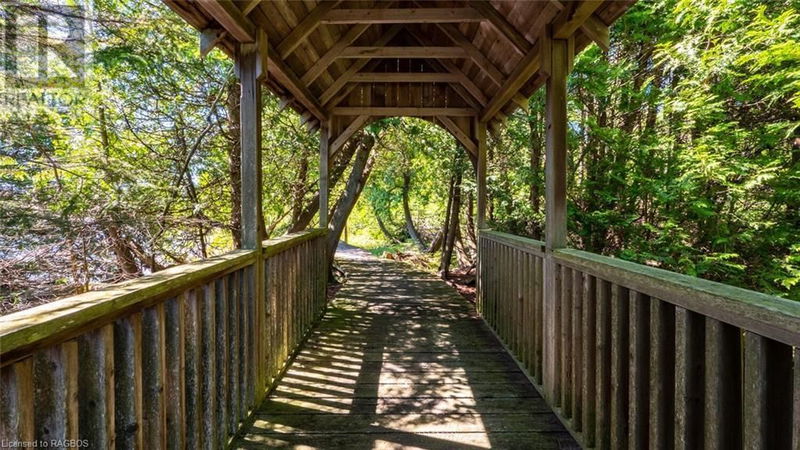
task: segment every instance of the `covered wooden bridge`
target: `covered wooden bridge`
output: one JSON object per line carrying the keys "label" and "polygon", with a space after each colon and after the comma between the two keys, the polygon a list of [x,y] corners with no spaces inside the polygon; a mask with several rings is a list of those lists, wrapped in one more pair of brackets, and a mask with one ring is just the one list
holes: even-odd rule
{"label": "covered wooden bridge", "polygon": [[[199,33],[202,53],[218,47],[234,58],[241,84],[242,249],[211,259],[173,268],[105,290],[87,293],[0,318],[0,446],[39,440],[39,447],[146,448],[300,447],[333,448],[698,448],[799,449],[800,438],[800,304],[662,270],[566,248],[566,80],[575,54],[592,42],[608,47],[608,26],[626,11],[631,1],[436,1],[420,0],[296,1],[164,0]],[[420,116],[447,129],[471,156],[478,170],[479,292],[476,312],[436,282],[392,264],[368,259],[347,260],[352,280],[330,309],[326,304],[328,196],[328,162],[347,139],[369,121],[383,116]],[[486,227],[486,135],[542,85],[547,89],[546,240],[541,242],[492,231]],[[310,131],[320,130],[320,228],[264,242],[260,233],[261,187],[260,96],[263,85],[302,115]]]}

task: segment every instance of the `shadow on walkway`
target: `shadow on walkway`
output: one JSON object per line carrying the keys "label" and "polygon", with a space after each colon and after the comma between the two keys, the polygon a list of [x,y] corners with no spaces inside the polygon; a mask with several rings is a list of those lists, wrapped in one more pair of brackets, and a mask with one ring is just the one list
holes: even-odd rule
{"label": "shadow on walkway", "polygon": [[271,396],[260,406],[253,425],[245,437],[237,442],[234,448],[397,449],[401,448],[450,449],[462,448],[537,449],[579,448],[471,306],[444,282],[404,264],[375,258],[362,250],[346,246],[337,253],[337,259],[348,275],[348,280],[330,306],[327,313]]}

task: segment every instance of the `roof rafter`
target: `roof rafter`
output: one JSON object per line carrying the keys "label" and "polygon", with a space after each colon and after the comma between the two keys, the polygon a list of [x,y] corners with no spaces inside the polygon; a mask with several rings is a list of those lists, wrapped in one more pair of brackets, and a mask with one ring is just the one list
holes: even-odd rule
{"label": "roof rafter", "polygon": [[[481,108],[486,106],[488,100],[484,92],[452,62],[447,59],[438,59],[434,61],[434,65],[438,66],[437,68],[455,75],[458,77],[457,84],[452,86],[460,96],[469,103],[474,105],[476,103],[469,100],[474,99],[478,103]],[[428,39],[416,30],[412,29],[407,29],[410,35],[424,48],[429,48],[424,46],[428,44]],[[463,86],[463,90],[457,88]]]}
{"label": "roof rafter", "polygon": [[436,118],[454,137],[458,141],[462,144],[466,150],[473,154],[477,154],[477,144],[448,116],[436,116]]}
{"label": "roof rafter", "polygon": [[[261,52],[266,53],[267,63],[267,69],[270,74],[298,99],[300,103],[321,121],[327,120],[327,114],[315,98],[300,81],[295,73],[280,58],[276,58],[276,50],[267,42]],[[248,18],[244,16],[234,3],[229,0],[199,0],[198,2],[203,8],[210,15],[233,37],[241,43],[251,43],[256,41],[256,27]]]}
{"label": "roof rafter", "polygon": [[338,116],[357,116],[364,115],[385,117],[396,116],[423,116],[427,117],[434,116],[472,117],[476,115],[476,111],[471,108],[443,107],[381,107],[359,106],[346,106],[344,107],[335,107],[331,109],[332,114]]}
{"label": "roof rafter", "polygon": [[466,52],[462,47],[454,46],[431,46],[427,47],[411,46],[352,46],[346,48],[339,54],[338,58],[422,58],[449,58],[453,59],[466,58]]}
{"label": "roof rafter", "polygon": [[453,22],[457,23],[472,22],[478,22],[484,20],[484,16],[472,8],[437,8],[409,8],[375,9],[370,8],[360,9],[338,9],[328,11],[321,20],[326,24],[349,24],[353,23],[372,24],[413,23],[434,23]]}
{"label": "roof rafter", "polygon": [[471,60],[483,71],[484,71],[493,82],[500,86],[505,82],[505,77],[501,71],[484,55],[482,51],[475,46],[466,36],[461,33],[457,26],[450,24],[441,24],[437,26],[457,45],[463,48]]}
{"label": "roof rafter", "polygon": [[501,35],[511,43],[513,48],[520,54],[524,56],[529,52],[532,45],[517,29],[517,28],[508,21],[507,18],[498,11],[486,0],[476,0],[469,3],[482,14],[499,31]]}
{"label": "roof rafter", "polygon": [[400,82],[417,83],[422,82],[435,83],[439,82],[446,83],[459,82],[463,74],[434,72],[358,72],[351,77],[351,82],[387,83],[394,82]]}
{"label": "roof rafter", "polygon": [[[369,24],[358,24],[348,29],[344,35],[302,75],[301,79],[305,85],[309,85],[321,75],[335,60],[341,53],[346,48],[358,39],[370,26]],[[401,25],[395,25],[387,32],[399,32]],[[395,2],[391,1],[377,6],[380,7],[388,7]],[[383,43],[389,42],[387,38]],[[325,99],[321,101],[325,104]]]}
{"label": "roof rafter", "polygon": [[[347,84],[351,77],[371,61],[363,58],[355,61],[333,84],[326,89],[320,97],[320,100],[323,105],[327,105],[334,96]],[[383,45],[389,42],[399,31],[403,29],[403,25],[394,25],[387,30],[375,43],[375,45]]]}
{"label": "roof rafter", "polygon": [[369,115],[359,115],[340,133],[330,145],[329,150],[329,159],[332,159],[336,153],[345,143],[350,137],[363,127],[370,117]]}
{"label": "roof rafter", "polygon": [[517,65],[512,73],[508,78],[506,82],[494,96],[488,106],[481,113],[481,121],[486,122],[492,118],[517,94],[519,89],[542,67],[541,38],[537,42],[522,59]]}
{"label": "roof rafter", "polygon": [[321,2],[286,36],[276,48],[281,58],[284,59],[287,57],[322,23],[321,20],[324,15],[341,3],[341,0],[335,0],[333,1],[325,1]]}
{"label": "roof rafter", "polygon": [[579,3],[571,2],[567,3],[565,8],[555,21],[553,28],[553,39],[567,39],[604,3],[602,0],[585,0]]}

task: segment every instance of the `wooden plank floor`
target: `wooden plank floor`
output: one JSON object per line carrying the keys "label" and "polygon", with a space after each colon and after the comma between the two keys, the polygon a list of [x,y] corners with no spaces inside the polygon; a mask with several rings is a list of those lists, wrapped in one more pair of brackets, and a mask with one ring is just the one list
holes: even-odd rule
{"label": "wooden plank floor", "polygon": [[253,425],[245,436],[234,444],[234,448],[268,448],[385,449],[408,448],[437,449],[547,449],[580,448],[570,436],[470,305],[451,288],[438,279],[399,263],[374,258],[363,252],[351,249],[336,254],[348,274],[348,280],[331,305],[326,315],[273,393],[258,410]]}

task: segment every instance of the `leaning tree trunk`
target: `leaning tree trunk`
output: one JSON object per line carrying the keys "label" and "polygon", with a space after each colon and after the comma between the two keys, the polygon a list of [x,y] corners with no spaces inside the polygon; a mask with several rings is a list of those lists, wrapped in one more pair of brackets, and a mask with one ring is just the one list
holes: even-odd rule
{"label": "leaning tree trunk", "polygon": [[330,221],[329,232],[327,241],[328,247],[328,268],[332,266],[334,255],[347,220],[360,195],[372,169],[375,159],[371,157],[371,151],[375,142],[372,137],[365,135],[360,144],[355,157],[353,167],[343,192],[337,201]]}
{"label": "leaning tree trunk", "polygon": [[407,233],[414,243],[416,244],[420,251],[425,251],[425,246],[419,234],[414,225],[410,209],[409,202],[410,180],[410,173],[406,171],[403,175],[402,197],[402,201]]}
{"label": "leaning tree trunk", "polygon": [[[329,189],[333,189],[337,184],[351,160],[356,148],[360,145],[360,140],[356,140],[350,139],[338,153],[334,159],[334,163],[330,173],[330,182]],[[317,192],[299,215],[292,225],[289,230],[290,233],[302,231],[307,228],[316,215],[319,209],[319,192]],[[328,217],[332,217],[331,213]]]}
{"label": "leaning tree trunk", "polygon": [[378,225],[380,230],[385,237],[392,243],[398,243],[401,241],[395,237],[388,229],[383,221],[377,212],[378,211],[373,211]]}
{"label": "leaning tree trunk", "polygon": [[462,174],[460,170],[457,170],[452,190],[452,203],[448,226],[443,248],[441,262],[441,273],[443,278],[448,277],[451,262],[454,245],[459,228],[459,224],[461,204],[461,186]]}

